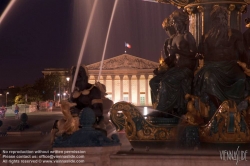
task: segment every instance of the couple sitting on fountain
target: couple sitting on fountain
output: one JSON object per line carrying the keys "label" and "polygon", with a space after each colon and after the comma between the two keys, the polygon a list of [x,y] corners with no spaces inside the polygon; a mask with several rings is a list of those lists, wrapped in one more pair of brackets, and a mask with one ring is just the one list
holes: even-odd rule
{"label": "couple sitting on fountain", "polygon": [[[249,64],[247,55],[243,40],[243,36],[239,30],[231,29],[228,25],[228,13],[226,8],[218,6],[215,6],[210,15],[211,15],[212,27],[205,35],[200,45],[200,50],[197,51],[194,37],[187,31],[188,21],[188,15],[182,11],[174,11],[169,17],[168,22],[164,28],[167,32],[173,26],[176,32],[176,33],[170,37],[165,44],[165,52],[167,57],[165,61],[169,66],[167,71],[160,77],[159,100],[156,109],[162,111],[179,116],[185,114],[186,110],[185,94],[193,94],[199,97],[201,101],[208,105],[211,105],[210,118],[224,100],[234,100],[238,105],[246,96],[246,85],[246,77],[244,72],[238,63],[241,61]],[[203,57],[204,59],[204,67],[200,69],[196,75],[194,76],[197,59]],[[153,92],[157,95],[157,91],[152,88]]]}

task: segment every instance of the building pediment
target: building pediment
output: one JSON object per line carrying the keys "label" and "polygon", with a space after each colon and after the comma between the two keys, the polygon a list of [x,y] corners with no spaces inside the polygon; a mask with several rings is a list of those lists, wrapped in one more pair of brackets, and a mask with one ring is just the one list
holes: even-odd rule
{"label": "building pediment", "polygon": [[[156,68],[159,64],[159,63],[148,60],[134,56],[127,54],[123,54],[118,56],[117,56],[103,61],[102,69],[104,70],[125,69],[152,69]],[[89,70],[99,70],[100,68],[101,62],[97,62],[86,66],[88,69]]]}

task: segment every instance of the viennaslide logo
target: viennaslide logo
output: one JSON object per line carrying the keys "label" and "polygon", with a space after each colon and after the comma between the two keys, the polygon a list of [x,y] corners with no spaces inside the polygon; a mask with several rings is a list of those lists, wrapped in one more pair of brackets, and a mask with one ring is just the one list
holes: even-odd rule
{"label": "viennaslide logo", "polygon": [[237,165],[239,161],[247,161],[247,156],[248,150],[240,150],[239,147],[239,145],[236,150],[222,150],[218,152],[220,152],[220,156],[221,160],[226,161],[236,161],[236,165]]}

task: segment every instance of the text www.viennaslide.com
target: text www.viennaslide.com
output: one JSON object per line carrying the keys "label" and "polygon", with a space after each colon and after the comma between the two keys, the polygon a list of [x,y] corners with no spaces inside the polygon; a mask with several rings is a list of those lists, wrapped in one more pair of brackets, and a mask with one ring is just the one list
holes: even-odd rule
{"label": "text www.viennaslide.com", "polygon": [[84,160],[67,159],[63,159],[55,160],[57,159],[43,160],[39,159],[35,160],[16,160],[18,159],[13,160],[7,159],[3,159],[2,163],[19,164],[21,163],[26,164],[24,163],[29,164],[36,164],[34,163],[41,164],[41,163],[48,164],[59,163],[63,163],[67,164],[65,163],[77,164],[84,163]]}

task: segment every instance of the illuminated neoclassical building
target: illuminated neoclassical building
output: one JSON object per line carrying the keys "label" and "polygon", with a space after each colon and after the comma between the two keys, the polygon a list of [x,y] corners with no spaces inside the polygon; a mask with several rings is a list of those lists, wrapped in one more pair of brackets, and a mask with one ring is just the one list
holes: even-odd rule
{"label": "illuminated neoclassical building", "polygon": [[[150,92],[149,81],[153,76],[153,70],[160,65],[156,62],[150,61],[146,59],[141,58],[127,54],[124,54],[117,56],[103,61],[102,70],[100,76],[100,82],[106,85],[106,89],[107,97],[115,102],[122,101],[127,101],[132,103],[138,106],[148,106],[152,105],[151,100],[151,96]],[[99,69],[102,62],[98,62],[86,66],[88,69],[90,77],[89,78],[89,83],[94,83],[98,81]],[[45,70],[41,72],[45,75],[50,74],[56,72],[60,73],[64,80],[66,80],[65,77],[69,75],[69,69],[54,69],[50,68]]]}

